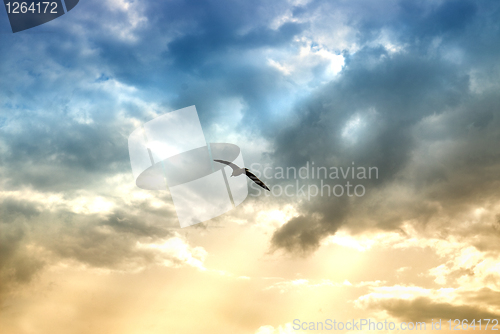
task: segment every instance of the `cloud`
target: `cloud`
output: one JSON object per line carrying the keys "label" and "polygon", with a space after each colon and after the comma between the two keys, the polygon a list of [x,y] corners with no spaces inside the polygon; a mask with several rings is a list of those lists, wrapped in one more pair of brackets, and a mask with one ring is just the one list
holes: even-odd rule
{"label": "cloud", "polygon": [[499,314],[491,312],[483,308],[464,305],[454,305],[449,303],[437,302],[425,297],[420,297],[413,300],[395,299],[389,299],[381,301],[371,307],[373,308],[385,310],[389,315],[400,319],[404,321],[429,321],[433,319],[466,319],[469,321],[481,319],[493,319],[498,318]]}
{"label": "cloud", "polygon": [[1,279],[0,290],[0,298],[5,294],[9,293],[18,285],[28,283],[35,277],[36,273],[44,267],[45,261],[39,257],[33,254],[34,249],[23,242],[26,236],[22,228],[9,226],[0,223],[0,228],[1,234],[0,238],[1,242],[0,251],[0,275]]}
{"label": "cloud", "polygon": [[493,306],[498,309],[500,305],[498,297],[500,296],[500,292],[485,287],[474,291],[463,291],[462,295],[466,301],[476,304],[484,304]]}
{"label": "cloud", "polygon": [[499,303],[494,298],[498,291],[487,288],[477,288],[472,285],[464,284],[457,288],[426,289],[421,287],[413,286],[403,286],[399,285],[391,286],[370,286],[370,293],[360,297],[355,301],[355,305],[360,309],[374,311],[382,311],[391,316],[399,319],[402,321],[427,321],[439,319],[467,319],[469,322],[474,319],[493,319],[498,317],[500,313]]}
{"label": "cloud", "polygon": [[208,253],[201,247],[192,248],[178,235],[166,240],[162,243],[144,243],[138,242],[136,248],[151,251],[157,257],[156,262],[170,267],[178,267],[188,265],[202,270],[206,270],[203,263]]}
{"label": "cloud", "polygon": [[276,328],[270,325],[262,326],[254,333],[256,334],[286,334],[299,333],[301,332],[294,331],[291,323],[288,323],[284,325],[280,325]]}
{"label": "cloud", "polygon": [[[336,213],[336,218],[331,217],[324,219],[306,218],[308,217],[302,215],[291,219],[274,232],[271,240],[274,251],[281,248],[291,252],[305,255],[318,248],[321,240],[324,235],[334,234],[340,225],[342,215],[341,211]],[[339,209],[340,205],[335,207]],[[334,223],[338,221],[338,225]],[[332,207],[332,212],[335,210]]]}
{"label": "cloud", "polygon": [[32,193],[33,202],[27,201],[17,192],[2,192],[3,198],[1,204],[2,221],[0,227],[2,241],[0,249],[1,262],[0,273],[2,280],[0,292],[14,291],[18,285],[29,283],[46,266],[55,266],[64,263],[115,271],[129,271],[134,272],[156,265],[172,267],[192,266],[204,270],[203,263],[207,253],[200,247],[191,247],[185,238],[172,230],[172,226],[176,226],[177,222],[170,207],[156,206],[156,199],[146,198],[130,201],[130,206],[126,206],[123,202],[115,202],[116,208],[107,213],[100,209],[95,212],[81,211],[81,199],[76,200],[53,195],[51,201],[44,201]]}
{"label": "cloud", "polygon": [[[471,45],[473,36],[483,29],[478,26],[480,10],[471,1],[445,2],[438,7],[427,4],[414,7],[414,19],[404,20],[398,15],[398,20],[385,24],[364,12],[358,22],[365,22],[366,26],[359,26],[362,43],[358,51],[345,55],[346,65],[336,80],[319,89],[306,100],[296,105],[292,113],[294,122],[281,129],[273,139],[273,151],[269,153],[275,165],[300,167],[313,160],[319,166],[350,166],[353,161],[358,166],[377,166],[380,174],[379,178],[362,181],[368,192],[363,198],[353,198],[349,200],[318,196],[314,201],[300,201],[299,216],[277,229],[272,239],[273,248],[300,253],[315,251],[325,237],[336,233],[343,225],[355,231],[374,228],[396,230],[408,220],[423,225],[438,221],[455,220],[457,216],[473,207],[493,204],[496,191],[490,172],[498,167],[497,148],[487,144],[499,132],[498,118],[493,110],[499,106],[496,89],[486,89],[480,93],[471,89],[471,71],[487,72],[495,71],[493,62],[486,61],[479,64],[474,61],[476,56]],[[370,43],[381,32],[394,31],[392,44],[405,46],[398,52],[392,52],[384,46]],[[397,8],[404,14],[407,10],[406,5],[400,3]],[[395,30],[404,26],[405,35]],[[307,182],[319,184],[317,180]]]}

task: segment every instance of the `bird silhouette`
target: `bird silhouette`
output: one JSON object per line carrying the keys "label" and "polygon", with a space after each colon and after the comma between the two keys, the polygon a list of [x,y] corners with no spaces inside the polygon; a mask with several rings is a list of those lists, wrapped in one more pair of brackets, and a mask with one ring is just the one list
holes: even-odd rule
{"label": "bird silhouette", "polygon": [[246,168],[241,168],[235,164],[227,161],[221,160],[213,160],[220,163],[225,164],[231,167],[233,171],[231,177],[236,176],[238,176],[244,174],[248,177],[254,182],[261,187],[269,191],[271,190],[257,177],[248,169]]}

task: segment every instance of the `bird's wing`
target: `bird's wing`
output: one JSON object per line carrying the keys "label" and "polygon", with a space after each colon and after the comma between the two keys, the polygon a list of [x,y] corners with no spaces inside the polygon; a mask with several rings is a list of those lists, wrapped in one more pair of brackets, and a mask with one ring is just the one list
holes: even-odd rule
{"label": "bird's wing", "polygon": [[239,170],[240,168],[236,165],[230,162],[222,160],[214,160],[214,161],[225,164],[229,166],[234,170]]}
{"label": "bird's wing", "polygon": [[246,170],[246,175],[253,181],[261,187],[269,191],[271,190],[258,178],[252,173],[250,171]]}

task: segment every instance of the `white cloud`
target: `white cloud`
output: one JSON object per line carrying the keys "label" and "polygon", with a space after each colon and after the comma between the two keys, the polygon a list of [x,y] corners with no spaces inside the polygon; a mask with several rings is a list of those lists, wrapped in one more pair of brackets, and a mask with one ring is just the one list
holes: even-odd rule
{"label": "white cloud", "polygon": [[256,334],[287,334],[302,333],[302,331],[294,331],[291,323],[286,323],[284,326],[280,325],[276,328],[270,325],[262,326],[254,333]]}
{"label": "white cloud", "polygon": [[192,247],[183,239],[177,233],[176,236],[165,240],[163,242],[147,243],[137,242],[136,247],[140,250],[147,250],[152,251],[155,256],[155,262],[168,267],[180,267],[185,265],[194,267],[205,272],[206,269],[203,264],[208,253],[201,247]]}

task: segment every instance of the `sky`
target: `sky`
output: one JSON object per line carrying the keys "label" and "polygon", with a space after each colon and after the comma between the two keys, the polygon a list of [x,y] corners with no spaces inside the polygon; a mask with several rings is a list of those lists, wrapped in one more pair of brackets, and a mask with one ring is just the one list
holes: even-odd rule
{"label": "sky", "polygon": [[[437,332],[432,323],[442,320],[442,333],[450,333],[448,319],[479,323],[480,319],[500,319],[500,15],[499,1],[433,0],[384,0],[168,1],[82,0],[70,12],[46,24],[13,34],[5,11],[0,18],[0,332],[16,334],[203,333],[281,334],[302,333],[366,333],[360,328],[311,331],[316,324],[330,319],[345,323],[369,319],[376,322],[426,322],[424,333]],[[208,143],[231,143],[239,146],[246,165],[272,189],[265,193],[249,183],[249,195],[243,203],[217,218],[181,229],[169,190],[145,190],[137,187],[131,169],[127,139],[132,132],[154,118],[195,104]],[[400,327],[377,332],[400,333]]]}

